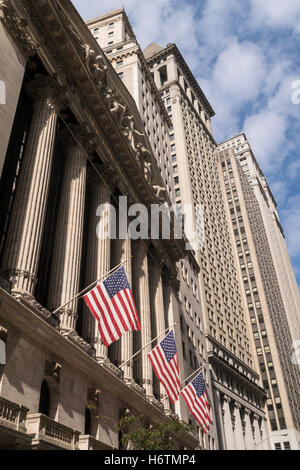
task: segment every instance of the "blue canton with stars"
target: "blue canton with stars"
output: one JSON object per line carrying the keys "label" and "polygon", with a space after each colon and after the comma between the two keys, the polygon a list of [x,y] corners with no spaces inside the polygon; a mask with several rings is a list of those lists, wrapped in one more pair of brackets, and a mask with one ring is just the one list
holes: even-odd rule
{"label": "blue canton with stars", "polygon": [[192,382],[193,385],[196,391],[197,396],[199,397],[203,395],[206,390],[205,381],[204,383],[203,373],[201,372]]}
{"label": "blue canton with stars", "polygon": [[160,344],[163,350],[167,360],[169,362],[171,361],[177,352],[175,340],[173,331],[171,331],[161,342]]}
{"label": "blue canton with stars", "polygon": [[113,298],[116,294],[122,290],[126,289],[130,289],[130,288],[126,275],[124,267],[123,266],[115,272],[104,281],[103,284],[110,298]]}

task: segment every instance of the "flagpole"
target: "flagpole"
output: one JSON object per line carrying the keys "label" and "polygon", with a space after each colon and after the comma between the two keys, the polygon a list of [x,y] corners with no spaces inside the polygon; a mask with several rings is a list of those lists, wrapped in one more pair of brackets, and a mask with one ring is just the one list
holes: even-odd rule
{"label": "flagpole", "polygon": [[188,378],[183,381],[182,380],[182,385],[186,382],[197,373],[203,371],[203,366],[204,368],[203,364],[202,366],[191,374]]}
{"label": "flagpole", "polygon": [[176,321],[172,326],[168,327],[165,331],[160,334],[155,338],[148,343],[141,349],[132,356],[126,361],[124,362],[119,366],[120,368],[127,364],[129,362],[141,352],[154,342],[156,340],[163,335],[169,330],[173,328],[175,325],[179,323],[179,321]]}
{"label": "flagpole", "polygon": [[54,311],[53,312],[54,315],[56,313],[66,306],[79,297],[96,284],[117,270],[130,259],[134,258],[132,257],[134,256],[130,256],[118,265],[102,276],[87,287],[75,296],[70,300],[58,308]]}

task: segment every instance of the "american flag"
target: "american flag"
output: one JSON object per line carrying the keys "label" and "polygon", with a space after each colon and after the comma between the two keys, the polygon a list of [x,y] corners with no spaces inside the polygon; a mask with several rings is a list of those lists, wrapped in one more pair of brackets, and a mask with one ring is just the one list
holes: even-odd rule
{"label": "american flag", "polygon": [[210,414],[210,408],[207,397],[207,393],[203,374],[202,372],[183,389],[181,393],[191,413],[195,418],[202,428],[205,434],[208,432],[211,423]]}
{"label": "american flag", "polygon": [[84,296],[84,299],[89,309],[97,321],[101,339],[106,347],[120,338],[124,332],[133,330],[140,331],[140,325],[132,293],[126,276],[124,267],[123,266],[105,280]]}
{"label": "american flag", "polygon": [[165,389],[172,403],[176,402],[179,396],[181,386],[179,372],[179,365],[176,345],[173,330],[148,354],[148,356],[150,361],[159,380]]}

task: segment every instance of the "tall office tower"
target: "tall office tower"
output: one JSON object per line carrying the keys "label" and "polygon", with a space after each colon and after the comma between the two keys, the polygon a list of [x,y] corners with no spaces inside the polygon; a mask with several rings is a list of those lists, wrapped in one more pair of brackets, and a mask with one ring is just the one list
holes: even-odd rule
{"label": "tall office tower", "polygon": [[[268,446],[265,427],[265,416],[263,410],[265,395],[259,383],[259,375],[254,369],[251,347],[254,341],[250,337],[248,321],[244,311],[230,233],[225,210],[218,167],[217,145],[212,135],[211,122],[214,112],[175,44],[170,44],[164,49],[156,44],[152,44],[143,52],[172,122],[170,130],[171,152],[173,166],[176,202],[181,205],[184,215],[187,207],[192,207],[195,219],[197,209],[201,204],[204,212],[204,236],[202,248],[196,251],[196,260],[200,267],[200,289],[199,293],[208,353],[208,359],[212,382],[212,396],[214,401],[219,444],[220,448],[235,449],[256,449]],[[183,274],[188,280],[191,270],[187,262],[182,262],[181,269]]]}
{"label": "tall office tower", "polygon": [[300,297],[299,290],[288,251],[284,233],[280,221],[277,209],[277,205],[264,174],[258,164],[246,136],[243,133],[219,145],[219,149],[223,150],[229,148],[233,148],[235,156],[240,162],[246,174],[258,202],[260,209],[270,248],[282,299],[284,305],[285,313],[289,323],[293,341],[300,341]]}
{"label": "tall office tower", "polygon": [[[172,139],[170,140],[169,135],[173,128],[170,117],[147,64],[143,53],[136,39],[126,13],[123,8],[111,12],[89,21],[87,25],[134,99],[141,116],[160,171],[171,202],[175,204],[175,185],[178,180],[178,168],[174,167],[171,152]],[[180,313],[183,361],[181,373],[183,381],[203,365],[209,394],[211,389],[211,381],[209,371],[207,367],[207,352],[203,330],[204,324],[200,302],[198,273],[200,269],[192,251],[190,252],[179,266],[179,270],[181,309]],[[199,436],[202,448],[213,449],[218,448],[218,440],[213,400],[211,409],[213,422],[208,435],[204,435],[203,431],[199,430]],[[181,416],[193,423],[192,419],[188,415],[186,407],[181,406]]]}
{"label": "tall office tower", "polygon": [[[240,153],[240,145],[246,145],[240,136],[232,140],[236,145],[221,144],[219,148],[220,166],[222,173],[224,198],[227,202],[227,212],[235,247],[235,253],[240,269],[240,280],[244,288],[244,297],[245,307],[248,311],[253,333],[257,358],[263,382],[263,386],[267,393],[266,411],[268,419],[272,449],[300,449],[300,443],[300,372],[299,367],[292,362],[292,338],[287,318],[288,317],[280,287],[281,279],[278,278],[265,223],[266,212],[263,212],[255,191],[261,191],[261,195],[265,197],[265,205],[271,199],[274,208],[275,204],[265,180],[251,151],[248,146],[248,161]],[[257,176],[256,180],[250,177],[255,169]],[[245,160],[250,163],[245,165]],[[276,254],[280,258],[280,252]]]}

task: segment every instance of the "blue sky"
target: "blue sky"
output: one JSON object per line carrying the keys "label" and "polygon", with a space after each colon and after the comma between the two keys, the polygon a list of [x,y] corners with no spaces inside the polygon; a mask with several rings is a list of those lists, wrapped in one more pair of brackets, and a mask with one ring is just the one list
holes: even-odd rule
{"label": "blue sky", "polygon": [[300,2],[296,0],[151,0],[144,2],[137,0],[92,0],[73,0],[74,5],[85,20],[124,6],[142,49],[154,41],[164,46],[175,41],[216,112],[213,122],[214,136],[218,143],[243,131],[248,137],[257,159],[269,183],[278,205],[279,214],[284,230],[297,279],[300,286],[300,105],[292,103],[292,83],[300,78]]}

